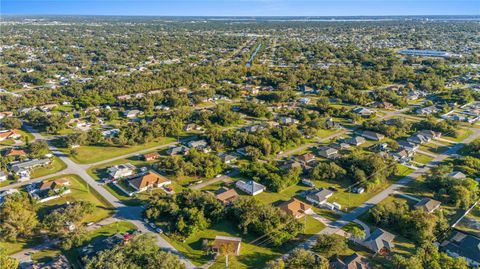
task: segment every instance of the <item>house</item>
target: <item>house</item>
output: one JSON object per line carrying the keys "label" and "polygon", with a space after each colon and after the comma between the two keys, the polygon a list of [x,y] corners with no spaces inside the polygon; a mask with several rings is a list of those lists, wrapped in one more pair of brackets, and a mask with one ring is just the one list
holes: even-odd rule
{"label": "house", "polygon": [[368,259],[367,259],[363,256],[356,253],[353,254],[346,257],[342,260],[337,256],[331,259],[329,263],[329,269],[365,269],[369,268]]}
{"label": "house", "polygon": [[350,137],[352,138],[345,139],[345,142],[351,145],[358,146],[366,142],[366,139],[360,136],[356,136],[354,137]]}
{"label": "house", "polygon": [[128,180],[128,184],[138,192],[142,192],[150,188],[159,188],[171,184],[171,180],[170,180],[159,174],[151,170],[146,173],[138,175]]}
{"label": "house", "polygon": [[437,139],[441,137],[441,133],[439,132],[435,132],[431,130],[422,130],[416,133],[419,135],[422,135],[431,139]]}
{"label": "house", "polygon": [[415,152],[419,149],[419,145],[414,143],[403,140],[399,141],[398,140],[399,147],[406,150],[410,152]]}
{"label": "house", "polygon": [[431,138],[418,134],[415,134],[407,138],[407,141],[413,143],[418,144],[422,144],[427,143],[431,141]]}
{"label": "house", "polygon": [[393,241],[395,237],[396,236],[382,229],[378,228],[373,232],[371,233],[369,237],[364,240],[362,244],[366,247],[372,251],[381,255],[389,254],[392,248],[393,250],[394,246],[394,245]]}
{"label": "house", "polygon": [[188,152],[188,148],[184,146],[176,146],[178,147],[173,147],[168,149],[166,152],[168,155],[172,156],[180,154],[184,154]]}
{"label": "house", "polygon": [[283,203],[279,205],[279,208],[284,211],[288,214],[292,215],[297,219],[302,217],[306,214],[314,213],[313,212],[311,206],[304,203],[299,200],[292,198],[292,199]]}
{"label": "house", "polygon": [[438,201],[430,198],[425,198],[421,200],[413,207],[416,209],[421,209],[425,211],[426,212],[431,213],[438,209],[440,207],[441,203],[441,202]]}
{"label": "house", "polygon": [[101,132],[102,136],[106,138],[112,138],[116,136],[120,133],[120,130],[118,129],[108,129],[110,130],[105,130]]}
{"label": "house", "polygon": [[4,202],[6,197],[11,195],[20,194],[20,192],[16,189],[8,189],[4,191],[0,191],[0,206]]}
{"label": "house", "polygon": [[10,170],[18,175],[20,173],[23,171],[28,171],[34,168],[42,166],[45,166],[51,163],[51,159],[28,159],[28,160],[16,162],[13,162],[9,164]]}
{"label": "house", "polygon": [[0,141],[3,141],[9,139],[13,139],[15,140],[21,138],[21,134],[15,129],[10,129],[12,130],[1,130],[0,133]]}
{"label": "house", "polygon": [[185,124],[184,130],[187,131],[201,131],[202,129],[203,128],[199,125],[194,123],[190,123],[186,125]]}
{"label": "house", "polygon": [[0,171],[0,182],[8,180],[6,179],[8,178],[6,173],[2,171]]}
{"label": "house", "polygon": [[135,173],[136,167],[133,165],[129,163],[125,164],[116,165],[111,167],[110,166],[107,170],[107,173],[110,175],[111,179],[115,180],[121,178],[127,177],[132,175]]}
{"label": "house", "polygon": [[326,120],[326,125],[327,129],[338,129],[342,128],[342,125],[336,122],[331,118],[330,118]]}
{"label": "house", "polygon": [[459,171],[454,171],[450,173],[446,176],[451,177],[457,179],[465,179],[466,177],[467,176],[463,173]]}
{"label": "house", "polygon": [[370,131],[367,130],[367,131],[360,132],[359,134],[364,137],[371,140],[379,141],[385,138],[385,135],[378,133]]}
{"label": "house", "polygon": [[416,109],[415,112],[415,113],[423,115],[428,115],[433,114],[441,111],[437,107],[433,105],[431,106]]}
{"label": "house", "polygon": [[6,151],[4,156],[9,157],[16,157],[14,158],[21,157],[26,157],[27,155],[27,154],[23,149],[19,149],[11,148]]}
{"label": "house", "polygon": [[299,102],[305,105],[308,105],[310,102],[310,98],[303,97],[305,98],[301,98],[300,97]]}
{"label": "house", "polygon": [[252,180],[247,181],[247,182],[240,180],[238,180],[235,184],[236,187],[246,193],[252,196],[254,196],[263,192],[266,188],[265,186]]}
{"label": "house", "polygon": [[311,193],[306,196],[306,200],[312,203],[317,205],[321,205],[327,202],[327,199],[331,197],[333,195],[333,191],[329,190],[330,189],[321,188],[321,189],[314,191],[316,192]]}
{"label": "house", "polygon": [[365,116],[369,116],[375,113],[375,111],[365,108],[361,107],[356,108],[352,109],[352,113],[353,112],[360,115]]}
{"label": "house", "polygon": [[327,146],[323,146],[318,149],[318,155],[325,158],[332,159],[339,157],[338,150],[334,148]]}
{"label": "house", "polygon": [[303,154],[297,157],[297,160],[301,163],[305,165],[307,165],[312,162],[315,161],[315,155],[311,153],[305,153],[307,154]]}
{"label": "house", "polygon": [[302,164],[300,162],[296,161],[289,161],[285,163],[280,166],[281,169],[284,170],[289,170],[295,168],[302,168]]}
{"label": "house", "polygon": [[463,257],[472,268],[476,268],[480,266],[480,238],[467,234],[460,232],[456,232],[455,235],[448,241],[441,244],[443,250],[449,255],[456,258]]}
{"label": "house", "polygon": [[343,143],[333,144],[329,146],[331,147],[338,150],[342,150],[347,149],[351,147],[349,144],[345,143],[341,142]]}
{"label": "house", "polygon": [[39,107],[40,110],[44,112],[48,112],[57,107],[59,105],[55,104],[45,104],[47,105],[43,105]]}
{"label": "house", "polygon": [[237,237],[233,237],[219,236],[217,235],[212,245],[212,250],[217,253],[222,253],[225,251],[227,251],[237,256],[241,254],[240,253],[241,243],[242,239]]}
{"label": "house", "polygon": [[124,117],[128,118],[129,119],[134,119],[136,118],[141,114],[143,113],[139,110],[127,110],[123,112]]}
{"label": "house", "polygon": [[219,156],[225,164],[229,164],[234,163],[237,159],[237,157],[233,155],[229,154],[220,154],[220,156]]}
{"label": "house", "polygon": [[383,101],[382,102],[378,101],[374,103],[374,106],[378,108],[383,108],[388,110],[389,109],[393,109],[393,104],[389,102]]}
{"label": "house", "polygon": [[61,179],[57,179],[50,181],[44,181],[36,183],[31,184],[26,187],[28,193],[31,198],[36,200],[40,203],[46,202],[57,198],[63,195],[71,193],[70,187],[70,182],[68,179],[64,179],[60,178]]}
{"label": "house", "polygon": [[143,155],[144,160],[147,161],[152,161],[157,159],[160,158],[160,154],[156,152],[151,152],[153,153],[148,153]]}
{"label": "house", "polygon": [[227,205],[236,200],[239,196],[235,189],[230,189],[223,187],[222,187],[214,193],[216,199],[218,200],[225,205]]}
{"label": "house", "polygon": [[404,149],[402,149],[395,152],[391,153],[392,157],[396,160],[403,160],[401,161],[407,160],[414,155],[413,154],[413,153],[408,151]]}
{"label": "house", "polygon": [[279,119],[279,123],[285,125],[296,124],[300,122],[296,119],[289,117],[280,117]]}
{"label": "house", "polygon": [[298,90],[303,92],[304,93],[315,93],[317,91],[315,87],[316,86],[300,85],[298,86]]}
{"label": "house", "polygon": [[207,141],[203,140],[199,140],[195,141],[191,141],[187,143],[187,146],[190,148],[201,149],[207,147],[208,144]]}

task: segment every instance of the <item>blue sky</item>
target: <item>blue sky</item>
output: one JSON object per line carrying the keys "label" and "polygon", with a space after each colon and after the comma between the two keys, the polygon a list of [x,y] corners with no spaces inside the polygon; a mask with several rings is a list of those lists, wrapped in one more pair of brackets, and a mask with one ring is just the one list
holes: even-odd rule
{"label": "blue sky", "polygon": [[376,15],[480,15],[480,0],[0,0],[1,6],[0,14],[53,14],[76,15],[152,15],[175,16],[329,16]]}

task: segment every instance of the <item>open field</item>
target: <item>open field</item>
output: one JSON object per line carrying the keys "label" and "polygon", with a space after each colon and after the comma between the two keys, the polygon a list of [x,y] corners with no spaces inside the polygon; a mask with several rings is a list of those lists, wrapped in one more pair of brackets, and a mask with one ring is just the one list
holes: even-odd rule
{"label": "open field", "polygon": [[[76,154],[70,157],[78,163],[84,164],[88,164],[93,163],[127,154],[133,153],[137,151],[143,150],[177,141],[175,138],[163,137],[165,138],[156,139],[155,141],[144,144],[132,146],[117,147],[113,146],[82,146],[76,149]],[[62,149],[67,153],[67,149]]]}

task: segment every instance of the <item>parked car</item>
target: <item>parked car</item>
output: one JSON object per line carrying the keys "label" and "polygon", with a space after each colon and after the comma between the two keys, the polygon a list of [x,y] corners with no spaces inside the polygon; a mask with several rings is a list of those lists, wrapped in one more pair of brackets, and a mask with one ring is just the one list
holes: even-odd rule
{"label": "parked car", "polygon": [[158,233],[163,233],[163,230],[161,228],[157,228],[154,230]]}

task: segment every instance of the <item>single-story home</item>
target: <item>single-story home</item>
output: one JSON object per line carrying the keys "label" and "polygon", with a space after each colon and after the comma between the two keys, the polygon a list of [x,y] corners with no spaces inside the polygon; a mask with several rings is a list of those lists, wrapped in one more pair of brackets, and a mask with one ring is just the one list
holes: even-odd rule
{"label": "single-story home", "polygon": [[252,196],[254,196],[263,192],[266,188],[265,186],[252,180],[250,180],[246,182],[242,180],[238,180],[235,184],[235,186],[244,192]]}
{"label": "single-story home", "polygon": [[328,146],[323,146],[319,148],[318,149],[318,155],[320,155],[322,157],[330,159],[333,159],[339,156],[338,151],[339,150]]}
{"label": "single-story home", "polygon": [[306,200],[314,204],[319,205],[326,203],[328,198],[329,198],[333,195],[333,191],[328,189],[322,188],[306,196]]}
{"label": "single-story home", "polygon": [[315,161],[315,155],[311,153],[306,153],[297,157],[297,160],[302,163],[302,164],[307,165],[312,162]]}
{"label": "single-story home", "polygon": [[0,133],[0,141],[3,141],[9,139],[13,139],[15,140],[21,138],[21,134],[15,129],[10,129],[12,130],[1,130]]}
{"label": "single-story home", "polygon": [[173,147],[168,149],[166,152],[168,155],[172,156],[180,154],[184,154],[188,152],[189,149],[187,147],[183,146],[176,146],[178,147]]}
{"label": "single-story home", "polygon": [[279,208],[284,211],[288,214],[292,215],[296,218],[300,218],[304,216],[307,214],[313,213],[312,208],[310,205],[306,204],[295,198],[292,198],[292,199],[283,203],[279,205]]}
{"label": "single-story home", "polygon": [[365,269],[369,268],[369,266],[368,259],[363,256],[356,253],[354,253],[344,258],[343,260],[336,256],[329,261],[329,269]]}
{"label": "single-story home", "polygon": [[219,236],[217,235],[212,245],[212,250],[217,253],[221,253],[226,250],[232,251],[231,255],[232,254],[236,255],[236,256],[240,255],[240,253],[241,243],[242,239],[237,237],[233,237]]}
{"label": "single-story home", "polygon": [[222,187],[214,193],[216,199],[223,203],[224,205],[228,205],[239,197],[238,193],[234,190],[236,189],[230,189],[223,187]]}
{"label": "single-story home", "polygon": [[414,206],[416,210],[417,209],[421,209],[425,211],[426,212],[431,213],[438,209],[440,207],[441,203],[442,202],[429,198],[425,198],[421,200]]}
{"label": "single-story home", "polygon": [[142,192],[150,188],[159,188],[163,186],[170,185],[172,181],[159,174],[151,170],[147,172],[147,173],[139,175],[128,180],[128,184],[132,187],[138,192]]}
{"label": "single-story home", "polygon": [[381,255],[389,254],[392,248],[393,250],[394,246],[394,245],[393,241],[395,237],[396,236],[382,229],[378,228],[375,231],[370,234],[370,236],[363,241],[363,245],[365,246],[372,251]]}
{"label": "single-story home", "polygon": [[385,138],[385,135],[378,133],[370,131],[367,130],[367,131],[360,132],[359,134],[364,137],[371,140],[379,141]]}
{"label": "single-story home", "polygon": [[365,143],[366,141],[366,139],[360,136],[356,136],[354,137],[350,137],[352,138],[345,139],[345,142],[351,145],[358,146]]}
{"label": "single-story home", "polygon": [[110,175],[111,179],[115,180],[117,179],[126,177],[131,176],[135,173],[136,167],[133,165],[129,163],[125,164],[121,164],[110,167],[107,169],[107,173]]}
{"label": "single-story home", "polygon": [[454,236],[450,240],[445,242],[441,245],[447,254],[451,256],[456,258],[463,257],[472,268],[478,268],[480,265],[480,238],[467,234],[460,232],[456,232]]}
{"label": "single-story home", "polygon": [[152,161],[157,159],[160,158],[160,154],[156,152],[151,152],[153,153],[148,153],[143,155],[144,160],[147,161]]}

